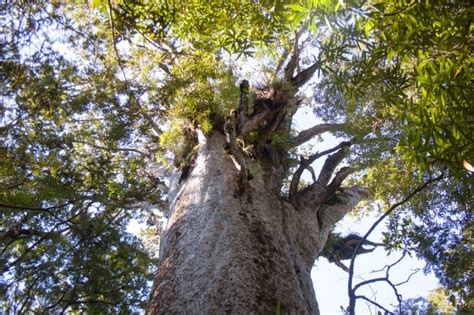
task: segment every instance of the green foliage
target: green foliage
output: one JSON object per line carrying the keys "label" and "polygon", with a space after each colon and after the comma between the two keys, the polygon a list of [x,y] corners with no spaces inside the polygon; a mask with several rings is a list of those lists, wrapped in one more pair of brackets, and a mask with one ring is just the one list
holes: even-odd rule
{"label": "green foliage", "polygon": [[[128,234],[126,228],[130,218],[147,218],[147,212],[139,205],[145,201],[162,203],[162,198],[149,173],[157,159],[161,163],[172,151],[180,163],[189,163],[196,151],[192,130],[199,128],[205,134],[222,127],[225,117],[237,106],[239,91],[232,73],[222,61],[222,52],[250,55],[255,47],[274,41],[287,30],[284,3],[254,3],[246,1],[189,1],[135,2],[115,1],[111,9],[107,0],[88,3],[23,4],[19,2],[0,5],[1,22],[13,26],[0,29],[0,76],[2,93],[0,131],[2,142],[0,148],[0,222],[2,311],[8,313],[46,312],[133,313],[143,307],[147,297],[154,263],[139,239]],[[164,126],[164,119],[170,128],[161,134],[156,125]],[[158,43],[164,48],[158,51],[150,42]]]}
{"label": "green foliage", "polygon": [[424,315],[447,314],[453,314],[455,310],[448,300],[448,296],[446,291],[442,288],[436,288],[430,292],[427,298],[420,297],[416,298],[411,298],[403,301],[399,308],[393,311],[396,314],[417,314]]}
{"label": "green foliage", "polygon": [[186,44],[198,49],[212,53],[216,53],[223,49],[228,52],[247,55],[251,55],[256,46],[268,44],[276,40],[276,36],[289,30],[287,19],[289,13],[285,5],[295,1],[266,1],[252,2],[240,0],[222,1],[217,0],[207,1],[192,0],[188,1],[143,1],[130,3],[126,2],[118,4],[117,11],[123,23],[135,30],[146,34],[157,43],[167,39],[167,37],[178,38]]}
{"label": "green foliage", "polygon": [[275,133],[271,136],[272,145],[273,144],[277,150],[282,151],[288,151],[291,146],[291,136],[287,134]]}
{"label": "green foliage", "polygon": [[[444,171],[445,178],[411,200],[389,223],[388,244],[415,250],[458,300],[458,308],[472,309],[472,211],[474,207],[472,175],[461,164],[474,156],[472,24],[473,7],[466,1],[335,1],[329,0],[287,1],[197,1],[91,1],[41,4],[16,2],[0,4],[0,69],[0,180],[1,308],[5,313],[47,312],[132,313],[141,308],[148,293],[152,260],[140,240],[125,231],[130,218],[146,219],[151,202],[165,203],[153,169],[163,166],[172,153],[177,167],[187,165],[196,155],[196,130],[208,134],[223,127],[225,117],[237,108],[240,91],[229,59],[256,54],[274,70],[284,49],[292,52],[294,32],[306,25],[316,40],[304,42],[316,46],[320,77],[315,90],[315,112],[327,122],[347,122],[345,134],[356,138],[349,162],[359,173],[360,182],[369,187],[375,198],[389,204],[434,175]],[[288,160],[278,162],[289,172],[297,161],[290,147],[290,129],[270,135],[272,148]],[[282,93],[286,101],[296,103],[294,87],[272,75],[266,87]],[[250,152],[260,133],[252,131],[245,140],[236,139],[243,150]],[[249,167],[251,173],[261,172],[263,167],[254,160]],[[308,65],[310,57],[303,56],[300,66]]]}
{"label": "green foliage", "polygon": [[[18,27],[0,29],[1,120],[0,129],[1,144],[0,149],[0,263],[2,267],[0,309],[5,313],[54,313],[67,312],[110,313],[131,313],[144,306],[149,290],[147,283],[152,279],[152,261],[139,240],[126,232],[127,222],[137,214],[127,209],[128,205],[147,198],[154,187],[139,174],[145,170],[145,162],[139,150],[126,148],[131,138],[137,137],[138,126],[146,124],[129,103],[137,86],[129,88],[111,71],[117,66],[107,55],[106,39],[93,36],[84,38],[63,30],[64,40],[75,41],[77,50],[87,59],[81,59],[80,53],[74,61],[61,56],[53,39],[45,35],[46,28],[59,27],[57,22],[72,23],[55,8],[34,5],[26,7],[16,4],[0,5],[2,21]],[[30,15],[27,21],[21,20],[24,13]]]}
{"label": "green foliage", "polygon": [[344,122],[348,124],[347,133],[356,137],[356,143],[351,149],[350,165],[361,171],[360,182],[371,190],[373,198],[388,205],[403,198],[414,188],[437,174],[444,173],[444,179],[411,199],[390,221],[387,239],[395,248],[408,247],[428,261],[428,269],[433,270],[441,280],[458,298],[459,304],[468,303],[472,298],[472,268],[467,264],[472,258],[472,249],[468,245],[472,238],[471,224],[474,205],[472,198],[472,174],[463,169],[463,161],[471,159],[474,153],[473,87],[468,83],[473,81],[472,52],[472,5],[466,1],[445,2],[421,1],[369,1],[362,4],[353,1],[344,3],[333,15],[327,13],[329,25],[317,24],[320,41],[321,80],[318,84],[314,96],[318,105],[314,111],[327,122]]}
{"label": "green foliage", "polygon": [[[355,24],[349,23],[336,34],[329,37],[323,47],[322,58],[330,62],[326,66],[337,70],[325,69],[329,75],[327,80],[323,80],[320,86],[325,93],[318,95],[318,100],[332,103],[336,106],[330,110],[339,117],[344,117],[358,126],[364,136],[384,136],[396,139],[395,152],[405,163],[415,165],[419,171],[429,171],[434,162],[450,168],[452,172],[463,173],[462,161],[470,158],[474,153],[473,141],[474,123],[471,102],[474,90],[465,83],[472,81],[472,48],[467,44],[471,41],[472,25],[468,17],[472,14],[472,7],[462,1],[454,3],[433,3],[377,2],[365,4],[366,14],[346,16],[357,19]],[[345,48],[336,53],[331,49],[338,40]],[[350,58],[345,58],[348,52],[354,55]],[[334,113],[337,108],[345,112]]]}
{"label": "green foliage", "polygon": [[435,289],[430,291],[428,296],[427,299],[429,304],[439,312],[443,314],[448,313],[452,313],[454,312],[454,308],[449,301],[449,294],[445,289],[441,288],[437,288]]}
{"label": "green foliage", "polygon": [[[175,72],[175,79],[167,83],[170,89],[173,89],[173,99],[168,112],[168,117],[188,122],[196,127],[198,127],[206,134],[211,132],[214,127],[222,128],[225,116],[229,114],[231,110],[235,108],[239,93],[235,83],[235,79],[229,71],[221,70],[225,68],[220,61],[213,56],[204,52],[199,52],[188,58],[184,58],[183,62],[180,63],[179,68],[184,67],[187,73],[181,73],[180,69],[173,69]],[[215,126],[216,123],[222,124],[219,126]]]}

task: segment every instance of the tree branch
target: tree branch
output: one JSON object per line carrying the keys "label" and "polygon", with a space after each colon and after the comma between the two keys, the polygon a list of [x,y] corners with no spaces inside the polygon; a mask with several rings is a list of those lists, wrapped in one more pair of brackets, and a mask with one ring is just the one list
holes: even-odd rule
{"label": "tree branch", "polygon": [[349,272],[348,284],[349,306],[349,315],[355,315],[355,308],[356,300],[355,291],[353,287],[353,280],[354,272],[355,260],[363,242],[367,240],[368,237],[383,220],[392,213],[395,209],[409,201],[415,195],[426,188],[426,187],[432,183],[441,180],[444,176],[443,172],[439,176],[430,179],[415,189],[410,193],[406,197],[400,201],[394,204],[375,222],[363,237],[361,242],[357,245],[350,263]]}
{"label": "tree branch", "polygon": [[[319,153],[315,153],[307,158],[300,156],[300,165],[294,174],[291,183],[290,182],[289,197],[290,201],[295,204],[297,203],[297,198],[298,187],[302,173],[318,158],[336,151],[352,144],[349,142],[341,142],[340,144],[332,148]],[[309,188],[317,183],[314,183],[308,187],[305,191],[311,189]]]}
{"label": "tree branch", "polygon": [[293,52],[291,57],[287,65],[284,70],[284,79],[289,82],[293,81],[292,80],[293,74],[297,67],[298,67],[299,61],[300,52],[299,41],[300,37],[307,28],[306,26],[300,29],[295,35],[294,43],[293,48]]}
{"label": "tree branch", "polygon": [[318,178],[317,183],[323,186],[327,185],[333,174],[335,169],[342,161],[346,157],[348,153],[348,148],[353,142],[342,142],[341,145],[341,149],[332,155],[327,158],[322,168]]}
{"label": "tree branch", "polygon": [[316,195],[315,199],[317,203],[322,203],[317,211],[318,220],[321,228],[329,228],[331,227],[340,220],[360,202],[368,197],[368,193],[367,188],[356,186],[342,189],[338,189],[342,192],[337,194],[332,194],[334,198],[329,198],[323,193],[321,193],[322,197]]}
{"label": "tree branch", "polygon": [[365,300],[370,303],[380,308],[385,311],[386,314],[395,314],[384,307],[380,304],[370,299],[365,296],[356,296],[357,299],[361,299]]}
{"label": "tree branch", "polygon": [[49,213],[53,215],[51,212],[51,210],[62,208],[63,208],[74,203],[75,202],[80,200],[79,197],[78,199],[72,200],[60,205],[47,207],[37,207],[21,206],[4,204],[0,204],[0,207],[6,208],[14,210],[23,210],[32,211],[45,212]]}
{"label": "tree branch", "polygon": [[108,151],[119,152],[133,152],[138,153],[145,156],[147,155],[146,153],[137,149],[133,148],[110,147],[103,146],[92,143],[86,141],[78,140],[72,140],[73,143],[78,143],[87,145],[97,149]]}
{"label": "tree branch", "polygon": [[249,95],[249,81],[247,80],[243,80],[240,84],[240,96],[238,108],[239,108],[239,130],[244,126],[248,119],[247,114],[248,116]]}
{"label": "tree branch", "polygon": [[395,284],[390,280],[390,269],[398,264],[403,260],[406,255],[407,251],[404,251],[401,257],[391,264],[384,267],[382,270],[386,268],[385,277],[375,278],[363,281],[354,286],[353,291],[354,297],[354,301],[358,299],[366,299],[366,296],[356,296],[355,291],[363,286],[378,282],[384,282],[388,284],[393,290],[399,304],[402,302],[402,298],[398,291],[397,287],[408,282],[411,277],[419,270],[412,272],[407,278],[407,279],[399,283]]}
{"label": "tree branch", "polygon": [[291,143],[292,147],[296,147],[310,140],[314,137],[323,133],[331,131],[338,131],[344,129],[342,128],[346,126],[345,124],[319,124],[307,129],[302,131],[291,140],[292,144]]}
{"label": "tree branch", "polygon": [[328,186],[329,189],[330,187],[331,193],[336,191],[341,185],[345,178],[353,172],[353,169],[349,167],[344,167],[339,170],[331,182]]}
{"label": "tree branch", "polygon": [[298,74],[290,79],[291,84],[297,88],[298,88],[302,86],[310,80],[316,71],[317,70],[321,68],[321,63],[318,59],[314,64],[298,73]]}

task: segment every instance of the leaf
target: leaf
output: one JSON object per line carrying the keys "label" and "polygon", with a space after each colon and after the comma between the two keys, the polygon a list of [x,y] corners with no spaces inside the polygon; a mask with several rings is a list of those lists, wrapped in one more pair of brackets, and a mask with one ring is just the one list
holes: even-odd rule
{"label": "leaf", "polygon": [[370,37],[371,30],[374,28],[375,24],[373,20],[372,19],[368,19],[365,24],[364,28],[365,34],[367,38]]}
{"label": "leaf", "polygon": [[309,8],[299,5],[295,4],[291,4],[293,5],[288,5],[288,8],[294,11],[299,12],[308,12],[309,10]]}
{"label": "leaf", "polygon": [[393,48],[388,48],[387,53],[387,61],[391,61],[397,54],[396,50],[392,49]]}
{"label": "leaf", "polygon": [[308,14],[308,12],[302,12],[300,13],[299,13],[293,17],[293,26],[296,27],[302,22],[300,21],[302,21],[307,18]]}
{"label": "leaf", "polygon": [[318,30],[317,22],[316,17],[317,16],[311,16],[311,17],[310,21],[308,25],[308,29],[314,34],[317,34]]}

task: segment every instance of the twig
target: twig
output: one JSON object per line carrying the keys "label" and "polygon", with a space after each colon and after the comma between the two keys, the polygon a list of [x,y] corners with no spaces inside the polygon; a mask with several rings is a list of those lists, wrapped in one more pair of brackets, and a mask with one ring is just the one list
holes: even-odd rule
{"label": "twig", "polygon": [[386,312],[386,314],[395,314],[384,307],[380,304],[366,297],[367,296],[356,296],[356,298],[365,300],[374,305],[380,308]]}
{"label": "twig", "polygon": [[71,142],[75,143],[79,143],[83,144],[102,150],[110,151],[125,152],[135,152],[145,156],[147,155],[146,153],[137,149],[133,148],[127,148],[113,147],[109,147],[97,145],[86,141],[78,140],[74,140]]}

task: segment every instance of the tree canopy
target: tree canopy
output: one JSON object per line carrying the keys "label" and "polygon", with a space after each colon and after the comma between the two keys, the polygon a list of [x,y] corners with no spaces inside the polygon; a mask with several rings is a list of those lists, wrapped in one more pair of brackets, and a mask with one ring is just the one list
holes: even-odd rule
{"label": "tree canopy", "polygon": [[[402,198],[421,183],[443,175],[390,216],[386,238],[388,249],[407,248],[426,260],[428,270],[433,270],[461,309],[472,310],[473,189],[474,140],[473,74],[474,10],[469,1],[336,1],[324,0],[198,1],[107,1],[35,4],[16,2],[0,4],[0,80],[1,84],[0,123],[0,181],[1,307],[8,312],[34,312],[85,311],[95,313],[136,313],[146,302],[155,259],[149,246],[126,231],[131,218],[156,223],[166,205],[167,185],[171,167],[185,168],[194,151],[195,143],[189,130],[198,129],[205,134],[224,127],[225,119],[238,107],[241,88],[251,88],[254,97],[271,86],[293,93],[304,85],[305,102],[293,107],[309,106],[324,123],[300,133],[262,130],[250,133],[238,145],[249,150],[263,137],[269,137],[286,156],[285,171],[289,184],[281,190],[288,195],[301,150],[294,148],[323,132],[331,131],[343,141],[352,141],[347,162],[355,172],[350,179],[369,188],[374,205],[384,207]],[[254,78],[245,77],[249,67],[261,66]],[[160,232],[153,224],[149,238]],[[242,87],[243,79],[251,80],[251,86]]]}

